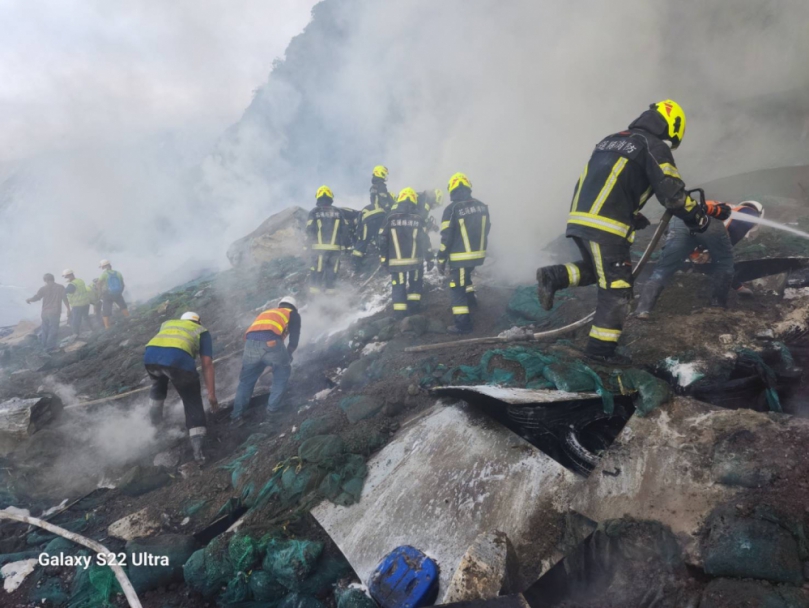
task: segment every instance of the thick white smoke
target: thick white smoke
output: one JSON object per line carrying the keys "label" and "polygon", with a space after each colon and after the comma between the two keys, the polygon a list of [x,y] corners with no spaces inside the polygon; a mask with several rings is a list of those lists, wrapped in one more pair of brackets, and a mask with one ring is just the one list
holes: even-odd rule
{"label": "thick white smoke", "polygon": [[339,205],[365,205],[372,166],[388,164],[392,189],[444,187],[450,174],[464,170],[474,183],[475,195],[491,205],[493,255],[507,263],[509,278],[530,279],[545,244],[562,233],[572,187],[594,144],[605,135],[623,128],[652,102],[669,96],[683,104],[689,117],[687,139],[675,156],[689,184],[752,169],[807,162],[807,72],[809,5],[800,1],[718,0],[708,4],[634,0],[619,3],[431,0],[387,4],[365,0],[326,0],[315,7],[314,18],[303,34],[294,39],[240,120],[226,131],[202,162],[205,142],[182,149],[193,153],[159,156],[148,146],[149,158],[128,162],[124,152],[77,155],[78,168],[60,159],[58,177],[44,181],[36,171],[19,191],[6,189],[2,229],[2,281],[34,288],[42,272],[67,265],[92,264],[107,253],[141,293],[181,281],[199,267],[223,262],[228,243],[249,231],[270,214],[292,204],[311,206],[316,188],[326,182],[336,191]]}

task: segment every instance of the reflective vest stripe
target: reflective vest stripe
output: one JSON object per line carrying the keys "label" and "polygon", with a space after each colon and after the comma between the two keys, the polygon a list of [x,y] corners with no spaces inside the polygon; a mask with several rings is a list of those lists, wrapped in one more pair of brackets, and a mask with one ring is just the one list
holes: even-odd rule
{"label": "reflective vest stripe", "polygon": [[277,308],[264,311],[255,319],[253,323],[246,332],[246,334],[258,331],[272,331],[276,333],[281,337],[286,337],[289,330],[289,323],[291,315],[291,310],[284,308]]}
{"label": "reflective vest stripe", "polygon": [[594,228],[624,237],[631,231],[631,227],[620,222],[601,216],[589,213],[579,212],[571,212],[567,223],[583,225],[589,227]]}
{"label": "reflective vest stripe", "polygon": [[485,250],[485,238],[486,232],[487,216],[482,216],[481,227],[480,246],[479,249],[481,250]]}
{"label": "reflective vest stripe", "polygon": [[391,235],[397,259],[401,259],[402,257],[398,236],[397,230],[395,228],[391,230]]}
{"label": "reflective vest stripe", "polygon": [[414,257],[412,258],[402,258],[390,259],[388,262],[388,266],[401,266],[417,264],[422,261],[418,258]]}
{"label": "reflective vest stripe", "polygon": [[571,211],[576,210],[578,203],[582,187],[587,175],[589,165],[589,161],[585,166],[582,172],[577,186],[576,191],[571,207]]}
{"label": "reflective vest stripe", "polygon": [[414,228],[412,235],[412,239],[411,258],[417,258],[417,246],[418,232],[418,228]]}
{"label": "reflective vest stripe", "polygon": [[67,298],[70,305],[74,307],[89,305],[91,302],[91,295],[83,280],[76,278],[69,282],[70,285],[74,285],[76,291],[67,294]]}
{"label": "reflective vest stripe", "polygon": [[449,257],[450,261],[466,261],[470,260],[483,259],[486,255],[486,251],[475,251],[471,252],[467,252],[451,253]]}
{"label": "reflective vest stripe", "polygon": [[467,229],[465,223],[465,218],[459,219],[459,224],[461,231],[462,239],[464,244],[465,250],[467,253],[471,251],[471,246],[469,238]]}
{"label": "reflective vest stripe", "polygon": [[146,345],[167,348],[177,348],[189,354],[192,358],[196,358],[199,352],[200,346],[200,336],[207,331],[204,327],[199,324],[192,321],[182,320],[170,320],[162,324],[160,332]]}
{"label": "reflective vest stripe", "polygon": [[589,242],[598,279],[598,285],[603,289],[607,289],[607,282],[603,264],[603,260],[599,243],[593,242]]}
{"label": "reflective vest stripe", "polygon": [[332,233],[331,245],[335,245],[337,240],[337,236],[340,225],[339,219],[335,219],[334,222],[333,235]]}
{"label": "reflective vest stripe", "polygon": [[589,213],[598,214],[612,191],[619,176],[628,162],[628,159],[622,157],[616,162],[611,171],[610,175],[602,188]]}

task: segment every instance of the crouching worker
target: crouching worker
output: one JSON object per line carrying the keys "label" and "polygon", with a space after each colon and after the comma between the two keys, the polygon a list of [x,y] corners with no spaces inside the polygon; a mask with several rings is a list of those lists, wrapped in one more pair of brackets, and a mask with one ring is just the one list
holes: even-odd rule
{"label": "crouching worker", "polygon": [[[256,383],[266,368],[271,366],[273,374],[272,385],[267,404],[267,413],[272,414],[278,411],[290,377],[292,356],[298,345],[301,331],[301,318],[297,310],[296,300],[289,295],[280,300],[277,308],[266,310],[259,315],[248,329],[245,336],[245,344],[239,382],[231,417],[233,426],[241,426],[243,412],[251,398]],[[284,340],[289,336],[289,345],[285,346]]]}
{"label": "crouching worker", "polygon": [[152,382],[150,394],[151,405],[150,414],[152,423],[156,425],[163,419],[163,408],[170,380],[183,402],[187,427],[195,461],[204,463],[203,444],[207,429],[199,375],[196,369],[196,356],[200,357],[211,410],[217,412],[218,406],[215,389],[215,377],[212,354],[212,338],[207,329],[201,325],[199,315],[193,312],[185,312],[179,320],[171,320],[162,324],[159,332],[147,345],[144,357],[144,364]]}
{"label": "crouching worker", "polygon": [[412,188],[405,188],[400,193],[395,209],[391,212],[379,233],[380,263],[388,269],[392,277],[392,293],[394,316],[401,319],[420,310],[423,287],[424,261],[427,260],[428,271],[433,268],[434,262],[425,220],[417,211],[417,194]]}

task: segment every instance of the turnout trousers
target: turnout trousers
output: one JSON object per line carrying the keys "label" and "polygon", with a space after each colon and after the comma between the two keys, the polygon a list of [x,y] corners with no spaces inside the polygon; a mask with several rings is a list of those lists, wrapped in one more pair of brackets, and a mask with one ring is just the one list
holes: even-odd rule
{"label": "turnout trousers", "polygon": [[476,305],[475,289],[472,280],[472,276],[474,271],[474,267],[460,267],[456,268],[451,268],[450,279],[450,295],[453,318],[456,328],[465,332],[471,331],[473,327],[470,310],[470,307],[474,308]]}
{"label": "turnout trousers", "polygon": [[405,272],[397,272],[391,273],[392,281],[392,298],[393,302],[394,316],[398,318],[402,318],[419,311],[422,297],[423,287],[423,270],[419,269]]}
{"label": "turnout trousers", "polygon": [[[152,382],[150,393],[150,400],[160,403],[159,417],[162,417],[162,404],[167,395],[169,382],[173,385],[180,397],[183,404],[187,428],[191,436],[206,434],[206,417],[202,399],[200,378],[198,373],[174,367],[152,364],[146,364],[146,370]],[[156,410],[153,414],[153,423],[159,421]]]}
{"label": "turnout trousers", "polygon": [[321,293],[332,294],[336,293],[336,280],[340,265],[341,251],[319,251],[315,250],[313,256],[310,271],[309,291],[312,295]]}
{"label": "turnout trousers", "polygon": [[629,242],[617,244],[601,244],[576,237],[572,237],[582,256],[582,261],[548,267],[553,276],[556,289],[597,284],[598,288],[597,306],[586,349],[586,354],[608,357],[613,355],[617,347],[632,297],[633,278]]}

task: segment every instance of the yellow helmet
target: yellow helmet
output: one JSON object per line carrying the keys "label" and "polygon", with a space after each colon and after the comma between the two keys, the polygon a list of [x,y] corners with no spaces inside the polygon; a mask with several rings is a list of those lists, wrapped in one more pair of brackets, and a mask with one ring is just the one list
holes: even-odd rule
{"label": "yellow helmet", "polygon": [[440,189],[436,189],[434,190],[435,202],[435,207],[439,207],[442,205],[443,201],[443,191]]}
{"label": "yellow helmet", "polygon": [[448,185],[448,191],[451,193],[458,187],[462,185],[467,187],[471,190],[472,186],[468,178],[465,174],[459,172],[453,175],[450,179]]}
{"label": "yellow helmet", "polygon": [[397,202],[402,202],[409,199],[412,203],[417,204],[417,194],[414,189],[410,188],[405,188],[400,191]]}
{"label": "yellow helmet", "polygon": [[317,190],[316,199],[318,199],[324,196],[334,199],[334,195],[331,189],[327,186],[323,185]]}
{"label": "yellow helmet", "polygon": [[664,119],[668,126],[668,131],[667,135],[672,144],[672,148],[675,149],[680,145],[684,136],[686,125],[686,116],[681,106],[676,102],[670,99],[668,99],[657,103],[651,104],[650,108],[656,110]]}
{"label": "yellow helmet", "polygon": [[380,178],[387,181],[388,174],[389,172],[386,166],[380,165],[373,168],[373,176]]}

